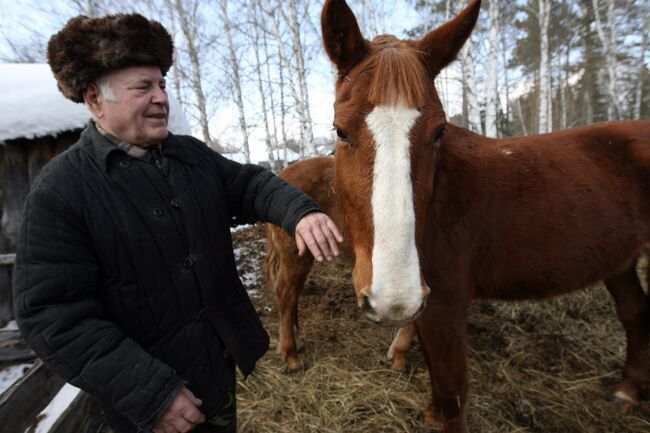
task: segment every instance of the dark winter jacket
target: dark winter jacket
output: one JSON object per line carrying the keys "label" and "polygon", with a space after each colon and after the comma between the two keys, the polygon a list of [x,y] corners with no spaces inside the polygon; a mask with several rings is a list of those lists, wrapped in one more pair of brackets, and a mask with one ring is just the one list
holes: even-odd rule
{"label": "dark winter jacket", "polygon": [[20,329],[35,352],[63,378],[98,398],[117,433],[149,430],[183,383],[203,401],[202,410],[208,414],[222,404],[228,384],[232,382],[233,360],[245,375],[252,371],[256,362],[268,349],[268,338],[236,272],[229,226],[261,220],[278,224],[291,234],[302,215],[319,208],[305,195],[261,167],[230,162],[193,137],[171,135],[162,143],[165,165],[131,157],[99,134],[91,122],[75,145],[48,163],[36,180],[27,201],[18,240],[15,280],[15,310]]}

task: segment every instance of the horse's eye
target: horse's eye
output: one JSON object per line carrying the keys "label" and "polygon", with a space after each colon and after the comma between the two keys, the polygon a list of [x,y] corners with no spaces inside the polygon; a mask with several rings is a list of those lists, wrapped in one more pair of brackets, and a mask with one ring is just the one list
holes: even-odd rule
{"label": "horse's eye", "polygon": [[348,138],[346,134],[339,128],[337,128],[336,131],[338,139],[342,141],[347,142],[348,140]]}
{"label": "horse's eye", "polygon": [[436,142],[440,140],[443,136],[445,131],[445,126],[442,126],[435,132],[433,141]]}

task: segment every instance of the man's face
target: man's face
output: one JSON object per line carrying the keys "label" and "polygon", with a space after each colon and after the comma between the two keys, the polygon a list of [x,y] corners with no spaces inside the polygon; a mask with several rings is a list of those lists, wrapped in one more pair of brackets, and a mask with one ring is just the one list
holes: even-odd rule
{"label": "man's face", "polygon": [[105,77],[113,90],[115,100],[111,100],[100,94],[97,98],[99,113],[95,113],[102,128],[119,139],[143,147],[148,147],[156,144],[168,136],[167,128],[169,112],[169,103],[165,88],[165,80],[159,68],[154,66],[137,66],[126,68],[111,72]]}

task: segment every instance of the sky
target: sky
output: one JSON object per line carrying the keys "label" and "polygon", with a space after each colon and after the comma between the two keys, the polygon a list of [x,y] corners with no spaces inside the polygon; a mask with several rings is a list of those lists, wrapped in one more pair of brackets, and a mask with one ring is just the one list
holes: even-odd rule
{"label": "sky", "polygon": [[[49,7],[56,10],[56,14],[45,14],[38,11],[38,2],[34,0],[0,0],[0,8],[3,12],[3,18],[0,22],[0,56],[8,50],[5,35],[11,35],[12,39],[27,41],[31,30],[36,29],[43,34],[52,34],[59,30],[72,15],[72,8],[69,0],[55,0],[48,3]],[[309,66],[311,71],[308,81],[311,115],[315,137],[332,137],[332,128],[334,91],[334,79],[331,66],[325,55],[321,53],[313,59]],[[382,32],[404,37],[404,30],[419,24],[420,18],[408,0],[397,0],[393,2],[386,1],[384,6],[385,22],[378,22],[377,26]],[[235,105],[223,100],[210,121],[211,134],[225,144],[233,143],[238,144],[242,141],[238,125],[238,114]],[[249,140],[251,148],[253,162],[267,160],[263,126],[251,128]],[[201,139],[202,135],[197,122],[189,119],[193,129],[193,134]],[[457,109],[447,107],[448,114],[453,114]],[[375,35],[365,35],[370,38]]]}

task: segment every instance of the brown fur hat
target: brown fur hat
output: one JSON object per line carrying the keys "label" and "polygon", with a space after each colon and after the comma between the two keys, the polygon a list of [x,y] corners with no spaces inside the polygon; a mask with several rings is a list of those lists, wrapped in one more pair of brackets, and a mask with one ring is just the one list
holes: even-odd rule
{"label": "brown fur hat", "polygon": [[58,87],[64,96],[75,102],[84,102],[83,94],[88,85],[96,81],[100,76],[109,71],[131,66],[158,66],[164,76],[173,63],[173,41],[166,29],[158,22],[146,18],[139,14],[117,14],[98,18],[79,16],[71,19],[61,31],[51,37],[48,44],[47,53],[48,62],[58,83]]}

